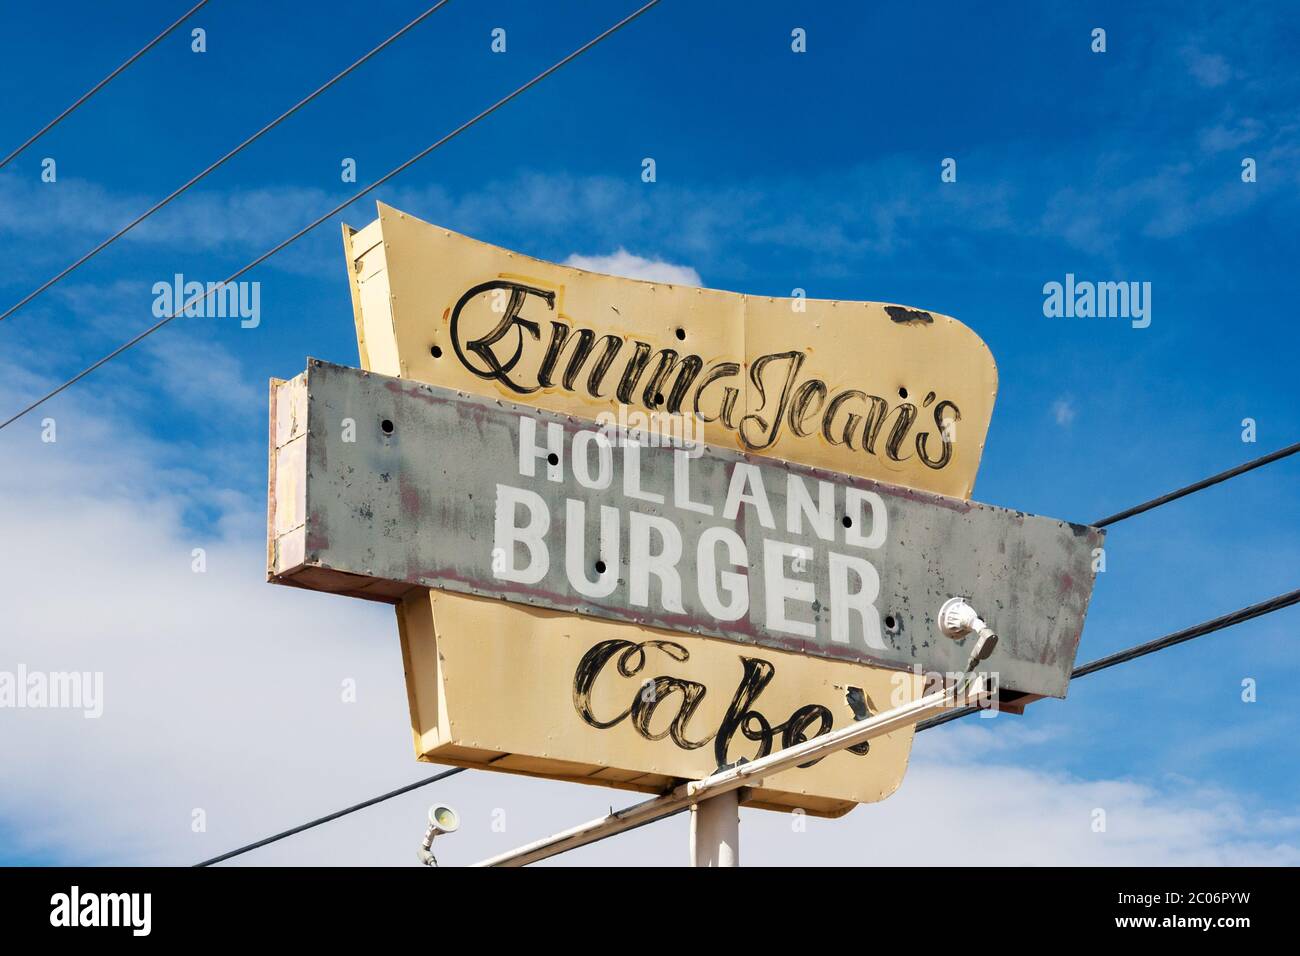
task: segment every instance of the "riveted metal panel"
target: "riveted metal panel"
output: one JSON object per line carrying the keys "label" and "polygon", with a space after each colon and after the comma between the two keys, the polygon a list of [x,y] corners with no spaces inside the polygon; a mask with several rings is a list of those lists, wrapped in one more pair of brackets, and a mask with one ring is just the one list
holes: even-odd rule
{"label": "riveted metal panel", "polygon": [[[557,413],[313,361],[307,373],[305,561],[296,568],[272,567],[272,580],[393,602],[411,587],[435,588],[830,659],[929,672],[961,671],[970,648],[940,635],[933,620],[940,604],[953,594],[967,596],[1002,637],[990,666],[1006,689],[1047,696],[1064,696],[1093,582],[1092,555],[1103,539],[1097,529],[705,445],[698,455],[673,447],[613,448],[611,482],[603,490],[584,487],[573,471],[573,437],[598,429],[594,423]],[[509,580],[510,573],[532,560],[530,549],[497,538],[498,501],[508,501],[512,488],[542,501],[548,516],[542,545],[549,565],[536,581]],[[680,587],[679,603],[666,596],[663,580],[629,561],[630,529],[635,524],[675,528],[682,553],[673,564]],[[806,493],[813,502],[830,493],[835,527],[829,542],[808,528],[791,531],[787,495]],[[744,575],[745,610],[736,620],[723,620],[709,610],[704,591],[718,586],[723,571]],[[521,475],[520,430],[528,419],[543,445],[553,423],[563,436],[557,465],[536,458],[533,476]],[[719,527],[739,537],[746,555],[737,568],[727,563],[725,546],[712,548],[713,570],[706,569],[700,536]],[[569,533],[575,536],[588,586],[614,575],[613,591],[601,598],[580,594],[566,560]],[[601,554],[600,507],[618,511],[617,554]],[[870,587],[860,570],[864,561],[880,582],[866,615],[845,594]],[[639,461],[641,491],[662,496],[662,504],[628,496],[628,455]],[[569,530],[568,501],[581,502],[587,520]],[[879,521],[886,525],[877,547],[854,544],[853,533],[871,539]],[[689,509],[676,503],[682,466],[687,474]],[[840,601],[832,587],[832,569],[848,564],[856,570],[841,575]],[[849,501],[866,496],[884,508],[853,511]],[[738,503],[737,485],[750,496],[729,519],[724,506]],[[643,575],[647,582],[643,604],[634,594],[633,581]],[[792,588],[784,601],[769,592]],[[753,500],[764,498],[772,520]],[[605,559],[605,577],[591,566]]]}
{"label": "riveted metal panel", "polygon": [[365,369],[589,418],[627,406],[694,413],[704,421],[705,440],[717,447],[756,453],[957,497],[969,498],[982,455],[997,390],[997,369],[988,347],[959,320],[931,310],[881,302],[819,300],[795,289],[793,298],[777,298],[605,275],[537,259],[455,233],[380,203],[377,219],[351,237],[346,247],[361,360]]}
{"label": "riveted metal panel", "polygon": [[[923,680],[914,675],[636,626],[422,588],[409,594],[397,605],[416,751],[422,760],[660,794],[682,779],[702,779],[723,764],[756,757],[852,722],[857,717],[845,694],[852,686],[873,714],[919,698]],[[905,773],[915,730],[908,725],[855,751],[843,751],[759,781],[748,797],[748,806],[833,817],[894,794]],[[595,669],[583,664],[614,640],[617,653]],[[659,695],[647,690],[646,679],[660,681]],[[686,687],[702,692],[687,705]],[[591,679],[579,689],[582,674]]]}

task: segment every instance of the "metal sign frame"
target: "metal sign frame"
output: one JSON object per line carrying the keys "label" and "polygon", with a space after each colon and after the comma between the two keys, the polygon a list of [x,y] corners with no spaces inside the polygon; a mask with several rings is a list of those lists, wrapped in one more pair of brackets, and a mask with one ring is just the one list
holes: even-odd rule
{"label": "metal sign frame", "polygon": [[825,658],[927,673],[959,673],[967,648],[939,634],[934,609],[954,593],[969,596],[996,623],[1001,639],[998,674],[1002,688],[1042,696],[1064,696],[1093,582],[1093,563],[1102,530],[705,445],[678,447],[574,417],[311,360],[305,375],[276,387],[272,463],[272,521],[268,576],[277,582],[395,603],[410,588],[435,588]]}

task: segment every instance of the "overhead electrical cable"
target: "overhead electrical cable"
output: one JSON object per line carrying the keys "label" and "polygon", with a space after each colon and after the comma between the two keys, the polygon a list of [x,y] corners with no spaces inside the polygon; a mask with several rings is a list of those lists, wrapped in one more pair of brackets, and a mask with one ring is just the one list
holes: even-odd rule
{"label": "overhead electrical cable", "polygon": [[209,285],[206,292],[189,300],[161,319],[7,419],[0,423],[0,430],[10,425],[165,326],[188,309],[204,301],[217,292],[371,192],[510,102],[596,45],[615,33],[658,4],[662,0],[650,0],[641,7],[482,111],[361,190],[330,209],[307,225],[250,262],[220,282]]}
{"label": "overhead electrical cable", "polygon": [[201,0],[133,55],[92,87],[58,115],[0,161],[0,170],[48,132],[169,35],[187,19],[210,1]]}
{"label": "overhead electrical cable", "polygon": [[1143,503],[1097,521],[1094,526],[1104,528],[1230,479],[1300,452],[1300,442],[1259,457]]}
{"label": "overhead electrical cable", "polygon": [[350,806],[249,844],[192,865],[196,867],[206,867],[235,857],[348,815],[376,804],[464,772],[468,768],[456,767]]}
{"label": "overhead electrical cable", "polygon": [[160,210],[186,191],[311,102],[429,17],[451,0],[440,0],[417,17],[258,130],[89,251],[0,314],[0,321],[6,319]]}

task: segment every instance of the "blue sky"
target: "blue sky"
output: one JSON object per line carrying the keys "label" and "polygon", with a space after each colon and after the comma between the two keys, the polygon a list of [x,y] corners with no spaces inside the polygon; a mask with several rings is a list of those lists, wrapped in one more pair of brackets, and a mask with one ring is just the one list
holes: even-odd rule
{"label": "blue sky", "polygon": [[[902,302],[956,316],[986,340],[998,362],[1001,387],[975,497],[1037,513],[1086,522],[1297,439],[1293,302],[1300,205],[1300,37],[1284,4],[1046,3],[992,11],[987,4],[666,3],[339,217],[358,227],[374,219],[374,197],[461,233],[551,260],[626,252],[696,270],[704,285],[746,293]],[[0,436],[8,464],[3,484],[9,625],[0,656],[77,668],[79,634],[107,666],[159,618],[171,586],[157,584],[159,550],[208,546],[247,563],[230,571],[233,595],[257,580],[265,489],[265,380],[300,372],[306,355],[357,364],[338,226],[331,222],[261,267],[262,324],[182,320]],[[1,418],[152,322],[150,286],[173,275],[217,281],[356,190],[339,177],[341,159],[355,157],[361,185],[383,174],[632,9],[634,4],[454,2],[86,267],[0,325]],[[1054,794],[1124,786],[1160,852],[1185,844],[1300,859],[1295,803],[1300,707],[1288,691],[1300,675],[1292,609],[1080,682],[1066,701],[1037,703],[1027,715],[922,734],[914,752],[930,782],[982,753],[1010,778],[1041,781],[1046,815]],[[379,0],[365,7],[214,1],[191,21],[207,30],[207,53],[190,52],[189,23],[0,173],[0,300],[7,306],[427,6]],[[343,734],[361,750],[374,727],[397,725],[392,761],[323,781],[309,762],[294,768],[308,794],[267,806],[266,777],[234,761],[216,784],[200,759],[185,778],[166,776],[177,752],[138,730],[177,698],[148,692],[179,677],[138,657],[139,724],[57,724],[25,715],[11,756],[40,763],[24,784],[0,788],[0,862],[185,862],[422,775],[402,746],[404,700],[389,702]],[[1291,459],[1114,528],[1079,655],[1083,661],[1296,587],[1299,459]],[[17,144],[178,14],[182,3],[5,7],[0,34],[0,153]],[[1065,278],[1151,282],[1152,323],[1043,317],[1043,284]],[[247,814],[195,844],[163,839],[129,810],[161,791],[155,771],[176,791],[216,789]],[[58,820],[72,782],[49,763],[111,751],[120,777],[102,809],[114,839],[90,852]],[[384,633],[386,611],[262,587],[256,599]],[[55,580],[113,579],[121,616],[77,602],[36,605]],[[260,687],[296,714],[307,685],[264,674],[233,698],[256,729]],[[560,826],[622,795],[546,785]],[[214,716],[203,747],[227,756],[244,745]],[[969,826],[1029,841],[1032,827],[972,817]],[[177,666],[234,666],[202,641]],[[368,843],[364,821],[339,827],[338,845]],[[59,421],[58,450],[38,443],[43,416]],[[924,820],[930,790],[895,795]],[[358,636],[339,633],[326,644],[345,661]],[[240,598],[212,596],[210,628]],[[375,682],[392,686],[391,657],[375,658]],[[276,861],[327,847],[306,836]],[[507,53],[490,52],[490,30],[507,29]],[[40,182],[42,158],[57,160],[58,182]],[[807,30],[807,54],[790,51],[792,28]],[[657,183],[640,181],[642,158],[656,159]],[[957,182],[940,182],[943,158],[957,159]],[[1258,182],[1241,182],[1243,158],[1256,159]],[[1257,680],[1258,702],[1241,701],[1242,679]],[[1090,52],[1093,28],[1106,29],[1106,53]],[[1242,442],[1242,419],[1255,419],[1258,443]],[[828,862],[847,862],[832,842],[817,851]]]}

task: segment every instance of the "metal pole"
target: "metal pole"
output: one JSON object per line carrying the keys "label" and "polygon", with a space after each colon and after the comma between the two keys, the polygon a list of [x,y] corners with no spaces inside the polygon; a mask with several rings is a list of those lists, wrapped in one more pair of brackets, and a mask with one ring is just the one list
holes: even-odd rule
{"label": "metal pole", "polygon": [[731,790],[691,805],[690,854],[692,867],[739,867],[739,802],[740,790]]}

